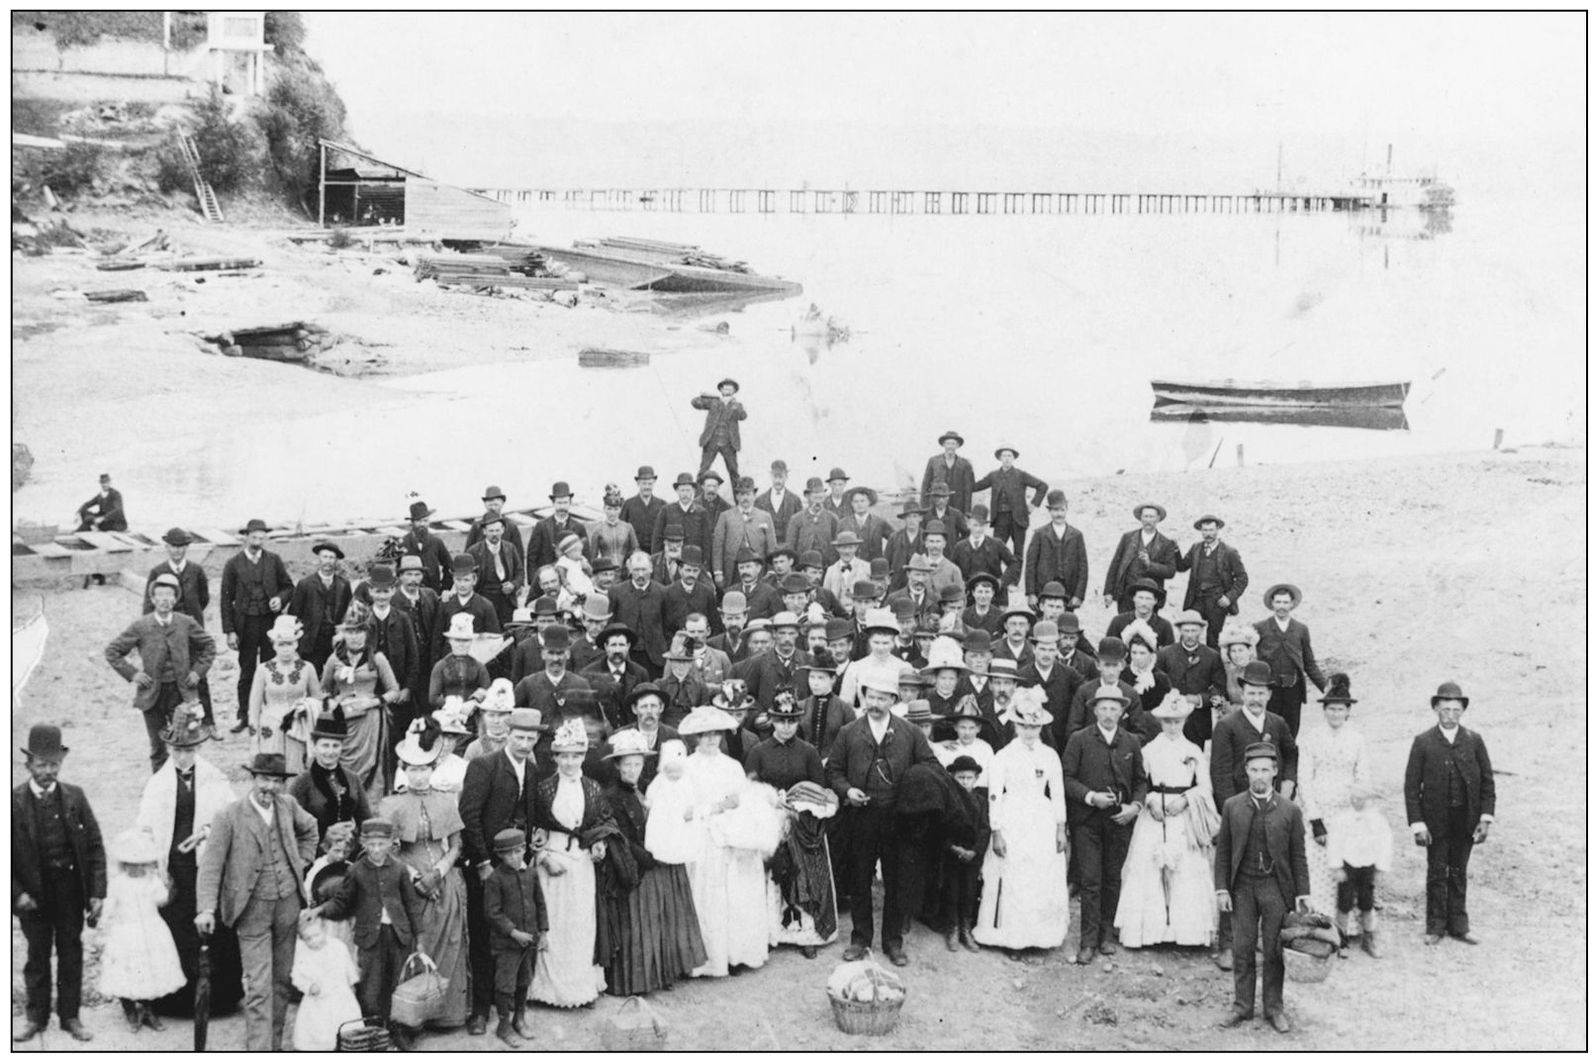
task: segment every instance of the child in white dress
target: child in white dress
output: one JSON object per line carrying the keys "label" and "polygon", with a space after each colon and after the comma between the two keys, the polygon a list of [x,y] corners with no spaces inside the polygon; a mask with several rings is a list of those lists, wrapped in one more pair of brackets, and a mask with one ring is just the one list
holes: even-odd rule
{"label": "child in white dress", "polygon": [[359,979],[358,967],[347,946],[340,940],[328,934],[325,923],[319,918],[309,918],[300,925],[295,955],[290,974],[292,984],[304,994],[298,1008],[293,1034],[293,1046],[296,1051],[329,1051],[335,1049],[338,1029],[363,1017],[353,987]]}
{"label": "child in white dress", "polygon": [[1392,836],[1388,822],[1374,802],[1380,794],[1374,787],[1360,782],[1353,785],[1349,794],[1350,808],[1335,815],[1329,827],[1327,851],[1332,877],[1337,889],[1336,923],[1342,934],[1341,958],[1346,956],[1344,937],[1354,904],[1361,917],[1363,950],[1373,959],[1382,956],[1377,941],[1378,924],[1375,903],[1376,883],[1379,875],[1389,871],[1393,850]]}
{"label": "child in white dress", "polygon": [[158,912],[169,900],[168,884],[158,872],[158,857],[152,837],[146,833],[128,830],[114,839],[109,853],[119,872],[110,881],[100,923],[104,938],[99,989],[106,995],[120,998],[129,1028],[136,1033],[143,1025],[158,1031],[164,1027],[150,1010],[150,1002],[182,988],[187,982],[171,933]]}

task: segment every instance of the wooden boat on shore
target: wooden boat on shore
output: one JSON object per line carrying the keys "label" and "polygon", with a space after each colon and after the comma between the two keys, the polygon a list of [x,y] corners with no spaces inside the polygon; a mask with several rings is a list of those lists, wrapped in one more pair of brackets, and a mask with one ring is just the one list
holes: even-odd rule
{"label": "wooden boat on shore", "polygon": [[1260,381],[1252,382],[1230,380],[1196,381],[1152,380],[1151,384],[1156,407],[1178,404],[1207,408],[1220,407],[1242,407],[1309,409],[1401,408],[1410,389],[1410,382],[1371,382],[1316,385],[1308,382],[1290,383]]}
{"label": "wooden boat on shore", "polygon": [[593,283],[625,288],[672,293],[776,293],[793,296],[803,290],[799,283],[753,273],[744,263],[729,261],[690,245],[678,245],[624,238],[613,238],[596,242],[580,242],[572,248],[537,247],[546,258],[585,275]]}

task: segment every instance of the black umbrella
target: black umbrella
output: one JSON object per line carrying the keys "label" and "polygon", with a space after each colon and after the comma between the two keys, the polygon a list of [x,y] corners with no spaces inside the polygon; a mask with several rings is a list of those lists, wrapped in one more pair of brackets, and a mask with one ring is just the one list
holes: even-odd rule
{"label": "black umbrella", "polygon": [[206,1049],[211,1002],[211,976],[210,933],[201,933],[196,968],[193,1001],[194,1037],[194,1051],[202,1051]]}

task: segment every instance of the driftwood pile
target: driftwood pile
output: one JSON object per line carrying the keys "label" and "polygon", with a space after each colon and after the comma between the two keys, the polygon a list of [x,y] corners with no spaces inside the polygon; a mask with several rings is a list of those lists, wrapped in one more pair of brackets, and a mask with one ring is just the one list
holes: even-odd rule
{"label": "driftwood pile", "polygon": [[320,351],[332,345],[337,341],[325,328],[307,322],[291,322],[285,324],[236,329],[202,337],[207,341],[216,344],[224,355],[231,357],[246,357],[275,361],[304,364]]}

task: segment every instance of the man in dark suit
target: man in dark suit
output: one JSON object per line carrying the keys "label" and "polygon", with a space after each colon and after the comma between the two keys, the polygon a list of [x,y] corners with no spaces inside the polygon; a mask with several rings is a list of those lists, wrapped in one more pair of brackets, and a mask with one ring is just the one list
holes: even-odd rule
{"label": "man in dark suit", "polygon": [[731,378],[724,378],[717,385],[718,395],[706,392],[695,397],[691,402],[692,408],[706,412],[705,424],[699,438],[699,444],[702,449],[702,459],[699,472],[700,477],[710,469],[716,455],[723,459],[729,479],[734,483],[738,480],[737,453],[741,448],[739,421],[746,419],[747,413],[738,398],[739,384]]}
{"label": "man in dark suit", "polygon": [[568,628],[560,624],[553,624],[545,630],[540,670],[527,674],[514,685],[515,705],[536,709],[546,717],[557,718],[562,714],[571,692],[577,690],[591,690],[592,686],[588,679],[571,671],[568,664],[571,641]]}
{"label": "man in dark suit", "polygon": [[712,556],[715,517],[697,497],[697,483],[690,474],[683,472],[674,481],[677,499],[663,508],[656,519],[652,537],[657,550],[661,549],[672,526],[679,528],[682,544],[698,545],[706,559]]}
{"label": "man in dark suit", "polygon": [[[490,485],[485,488],[481,499],[484,506],[484,516],[473,521],[464,541],[463,549],[468,551],[484,538],[483,524],[488,515],[502,516],[507,497],[502,489],[496,485]],[[509,537],[519,546],[518,535]]]}
{"label": "man in dark suit", "polygon": [[[105,647],[105,659],[117,673],[134,684],[134,707],[142,712],[150,746],[151,771],[158,771],[167,758],[166,745],[161,736],[170,721],[172,711],[191,696],[197,696],[197,686],[215,658],[215,641],[191,617],[174,611],[180,586],[176,577],[168,574],[156,577],[151,587],[152,612],[139,617]],[[140,657],[137,668],[126,659],[135,650]]]}
{"label": "man in dark suit", "polygon": [[1115,685],[1100,687],[1091,699],[1095,722],[1070,736],[1061,758],[1074,860],[1079,865],[1080,945],[1076,963],[1089,965],[1098,951],[1107,956],[1116,952],[1112,927],[1119,900],[1121,872],[1137,816],[1146,799],[1150,782],[1142,760],[1140,739],[1119,725],[1129,697]]}
{"label": "man in dark suit", "polygon": [[[993,516],[993,533],[998,542],[1009,542],[1016,553],[1024,548],[1030,508],[1040,506],[1048,491],[1048,483],[1015,467],[1018,451],[1009,445],[998,448],[995,454],[1001,466],[977,480],[972,487],[973,492],[991,488],[990,510]],[[1070,585],[1071,592],[1084,594],[1084,587]],[[1033,491],[1033,498],[1027,507],[1026,490]]]}
{"label": "man in dark suit", "polygon": [[497,611],[485,597],[475,593],[478,572],[476,559],[470,554],[458,554],[452,560],[453,589],[440,599],[437,628],[432,647],[432,660],[439,661],[450,653],[450,648],[446,634],[455,615],[464,613],[473,617],[474,631],[478,634],[497,634],[501,632]]}
{"label": "man in dark suit", "polygon": [[337,569],[345,554],[335,543],[323,541],[314,544],[311,551],[317,562],[317,570],[299,581],[294,588],[287,612],[301,621],[303,630],[299,646],[300,656],[311,663],[318,675],[332,651],[332,636],[341,623],[353,597],[351,584]]}
{"label": "man in dark suit", "polygon": [[77,531],[126,531],[128,526],[126,520],[121,493],[112,486],[110,474],[100,474],[99,479],[99,493],[79,507],[76,513],[80,521]]}
{"label": "man in dark suit", "polygon": [[965,511],[951,504],[951,488],[944,482],[939,481],[931,486],[930,501],[924,516],[924,522],[927,528],[932,521],[941,521],[949,541],[955,543],[967,537],[970,531]]}
{"label": "man in dark suit", "polygon": [[988,511],[986,505],[975,505],[968,512],[969,536],[954,545],[948,556],[960,571],[966,584],[976,576],[985,573],[998,580],[1000,587],[1011,588],[1018,584],[1021,572],[1018,558],[1006,544],[987,535]]}
{"label": "man in dark suit", "polygon": [[549,496],[554,513],[536,522],[528,536],[525,552],[527,579],[534,578],[537,570],[543,566],[553,564],[559,559],[558,544],[567,533],[574,532],[586,540],[586,527],[570,513],[573,496],[569,483],[560,480],[552,485]]}
{"label": "man in dark suit", "polygon": [[417,709],[427,704],[431,671],[434,660],[434,645],[445,625],[440,624],[441,602],[436,592],[424,585],[423,561],[415,555],[405,555],[400,558],[398,573],[399,587],[392,599],[395,608],[405,613],[412,622],[416,641],[417,657],[409,704]]}
{"label": "man in dark suit", "polygon": [[781,594],[761,578],[764,561],[762,556],[743,547],[734,557],[736,580],[722,595],[722,599],[732,593],[739,593],[743,598],[748,619],[769,619],[782,610]]}
{"label": "man in dark suit", "polygon": [[631,692],[651,678],[651,672],[637,660],[633,649],[637,641],[636,632],[617,618],[601,633],[597,642],[605,655],[588,664],[579,675],[591,688],[599,711],[612,727],[618,728],[634,721],[630,714]]}
{"label": "man in dark suit", "polygon": [[493,1001],[493,965],[482,885],[495,871],[495,854],[491,841],[498,832],[508,829],[530,831],[537,821],[537,770],[533,758],[539,735],[545,730],[539,711],[519,707],[510,714],[508,742],[502,751],[469,761],[457,804],[463,824],[460,864],[465,874],[472,994],[468,1031],[473,1035],[484,1035]]}
{"label": "man in dark suit", "polygon": [[1257,659],[1268,664],[1273,671],[1274,687],[1268,708],[1289,723],[1292,735],[1299,733],[1301,709],[1306,697],[1306,679],[1310,679],[1322,693],[1327,679],[1315,659],[1308,626],[1291,615],[1301,599],[1301,590],[1292,584],[1277,584],[1268,590],[1264,598],[1274,615],[1253,624],[1260,636],[1256,649]]}
{"label": "man in dark suit", "polygon": [[734,664],[745,660],[749,654],[744,632],[748,620],[747,597],[740,591],[730,590],[721,598],[719,614],[723,628],[722,632],[709,638],[707,645],[725,654],[730,662]]}
{"label": "man in dark suit", "polygon": [[1060,751],[1066,748],[1066,742],[1060,741],[1075,694],[1083,684],[1081,676],[1072,668],[1059,662],[1059,633],[1056,623],[1043,621],[1035,625],[1030,636],[1033,647],[1033,658],[1019,669],[1017,681],[1020,688],[1039,687],[1044,693],[1046,710],[1054,717],[1050,728],[1042,733],[1047,744]]}
{"label": "man in dark suit", "polygon": [[238,653],[237,720],[230,732],[239,733],[247,729],[249,695],[257,666],[273,653],[268,633],[276,614],[282,612],[293,586],[286,567],[279,556],[263,548],[269,532],[266,524],[258,518],[249,520],[240,533],[245,539],[245,547],[225,563],[221,578],[220,617],[228,648]]}
{"label": "man in dark suit", "polygon": [[1089,566],[1082,532],[1067,523],[1068,501],[1062,489],[1049,492],[1045,499],[1051,520],[1033,534],[1024,550],[1024,573],[1025,593],[1033,609],[1038,606],[1040,590],[1050,582],[1058,581],[1068,593],[1068,608],[1072,611],[1078,609],[1088,588]]}
{"label": "man in dark suit", "polygon": [[1437,716],[1437,726],[1417,736],[1409,754],[1404,787],[1407,816],[1416,844],[1427,849],[1425,944],[1436,945],[1446,935],[1471,945],[1479,942],[1471,932],[1466,906],[1467,869],[1472,847],[1486,842],[1494,819],[1495,793],[1492,766],[1482,737],[1459,723],[1470,701],[1455,682],[1442,683],[1430,703]]}
{"label": "man in dark suit", "polygon": [[1131,590],[1139,580],[1150,580],[1161,593],[1165,581],[1175,576],[1180,558],[1179,545],[1158,530],[1157,525],[1167,516],[1164,507],[1155,503],[1144,503],[1136,507],[1135,514],[1142,527],[1126,533],[1121,537],[1109,566],[1103,594],[1116,602],[1120,613],[1130,612],[1132,607]]}
{"label": "man in dark suit", "polygon": [[1202,534],[1202,541],[1193,545],[1177,564],[1178,571],[1191,573],[1187,583],[1183,609],[1199,611],[1207,621],[1207,644],[1216,649],[1225,618],[1239,612],[1239,599],[1248,585],[1248,574],[1237,550],[1219,540],[1219,533],[1225,522],[1216,516],[1204,514],[1193,526]]}
{"label": "man in dark suit", "polygon": [[771,465],[771,487],[757,496],[754,505],[772,516],[777,542],[785,543],[789,522],[803,507],[803,502],[796,491],[788,489],[786,485],[789,473],[787,463],[777,458]]}
{"label": "man in dark suit", "polygon": [[632,525],[638,541],[638,548],[651,555],[660,547],[654,536],[656,520],[666,507],[665,501],[653,493],[657,477],[655,470],[649,464],[638,467],[634,480],[639,492],[625,501],[621,508],[620,519]]}
{"label": "man in dark suit", "polygon": [[[185,529],[173,527],[162,537],[168,559],[152,567],[148,575],[142,611],[147,614],[154,610],[152,594],[154,582],[161,574],[177,577],[179,588],[176,610],[195,619],[202,631],[205,627],[205,612],[210,600],[208,578],[201,564],[187,562],[186,557],[192,537]],[[207,677],[202,675],[198,688],[198,696],[204,711],[205,723],[214,728],[215,720]]]}
{"label": "man in dark suit", "polygon": [[1105,686],[1118,688],[1126,699],[1127,707],[1121,718],[1128,730],[1141,735],[1154,735],[1160,731],[1160,725],[1143,711],[1139,695],[1126,679],[1124,670],[1127,664],[1127,648],[1121,639],[1106,636],[1098,646],[1100,656],[1097,678],[1085,681],[1076,692],[1070,707],[1069,719],[1061,736],[1065,742],[1076,732],[1090,726],[1094,716],[1093,706],[1098,690]]}
{"label": "man in dark suit", "polygon": [[904,916],[900,871],[902,848],[897,815],[898,787],[910,765],[938,763],[921,729],[890,713],[898,699],[895,682],[879,677],[863,688],[865,715],[843,726],[831,745],[826,762],[826,782],[843,801],[844,828],[850,840],[848,888],[853,929],[844,961],[862,959],[873,940],[875,922],[871,891],[876,863],[880,862],[884,886],[884,907],[881,934],[882,949],[894,965],[904,966],[909,962],[903,950]]}
{"label": "man in dark suit", "polygon": [[507,521],[501,514],[485,513],[479,521],[483,536],[481,540],[467,548],[466,552],[476,561],[480,591],[483,597],[495,607],[501,629],[511,621],[520,590],[525,584],[527,574],[525,557],[517,536],[506,535]]}
{"label": "man in dark suit", "polygon": [[98,920],[106,893],[106,856],[99,826],[82,788],[59,781],[60,768],[69,749],[61,744],[61,729],[53,725],[37,724],[30,729],[27,747],[22,750],[30,780],[13,789],[11,805],[11,901],[27,945],[25,966],[26,1020],[11,1036],[14,1044],[29,1041],[46,1029],[51,1009],[51,951],[57,962],[56,1009],[62,1029],[79,1043],[93,1040],[79,1019],[82,985],[81,933],[86,913],[91,923]]}
{"label": "man in dark suit", "polygon": [[430,532],[429,518],[436,512],[421,501],[415,501],[409,507],[410,530],[399,541],[400,556],[412,554],[420,558],[422,563],[422,584],[435,593],[441,594],[447,585],[452,555],[441,539]]}
{"label": "man in dark suit", "polygon": [[652,560],[639,551],[627,560],[628,580],[612,587],[609,596],[617,624],[629,631],[632,640],[631,653],[634,660],[647,669],[649,676],[656,677],[662,673],[667,642],[665,631],[665,587],[652,579]]}
{"label": "man in dark suit", "polygon": [[196,926],[202,935],[211,933],[217,920],[236,929],[242,957],[244,988],[245,1048],[249,1051],[280,1051],[284,1021],[292,988],[290,979],[305,870],[314,858],[319,838],[315,819],[281,791],[289,775],[283,755],[260,753],[245,768],[253,777],[251,792],[215,816],[197,875]]}
{"label": "man in dark suit", "polygon": [[[1185,725],[1185,735],[1200,747],[1210,738],[1211,716],[1210,710],[1214,698],[1223,696],[1228,681],[1220,654],[1202,641],[1203,630],[1207,623],[1199,612],[1188,610],[1175,616],[1174,626],[1178,634],[1177,642],[1158,651],[1156,667],[1167,675],[1174,691],[1201,699],[1198,710],[1191,713]],[[1194,727],[1192,722],[1199,718],[1202,722]]]}
{"label": "man in dark suit", "polygon": [[1278,753],[1272,745],[1260,742],[1249,745],[1244,754],[1247,789],[1223,802],[1221,827],[1215,840],[1214,875],[1219,910],[1232,915],[1235,958],[1234,967],[1235,1003],[1219,1025],[1230,1028],[1253,1019],[1256,988],[1256,948],[1260,927],[1262,936],[1264,1016],[1279,1033],[1289,1033],[1291,1025],[1283,1005],[1284,962],[1280,934],[1286,914],[1293,906],[1304,913],[1310,909],[1310,890],[1302,813],[1289,799],[1274,792]]}
{"label": "man in dark suit", "polygon": [[976,480],[972,464],[957,452],[966,440],[957,432],[949,429],[939,437],[938,442],[944,450],[928,460],[922,479],[920,503],[929,507],[933,485],[938,482],[946,483],[950,489],[949,504],[965,513],[969,513]]}
{"label": "man in dark suit", "polygon": [[796,691],[798,687],[798,674],[808,663],[808,655],[796,647],[801,623],[794,613],[784,611],[776,614],[771,623],[774,640],[773,648],[757,660],[747,673],[748,692],[761,709],[767,711],[774,703],[776,692],[784,688]]}
{"label": "man in dark suit", "polygon": [[827,505],[826,484],[817,477],[810,477],[805,486],[807,505],[789,520],[784,543],[799,555],[812,551],[818,552],[826,568],[840,556],[832,544],[840,529],[841,516]]}
{"label": "man in dark suit", "polygon": [[1175,642],[1175,635],[1172,625],[1157,613],[1164,601],[1164,590],[1152,579],[1141,579],[1127,588],[1131,604],[1129,609],[1118,614],[1110,621],[1106,631],[1107,637],[1121,638],[1124,630],[1136,620],[1142,621],[1152,629],[1156,636],[1157,645],[1153,647],[1154,652]]}

